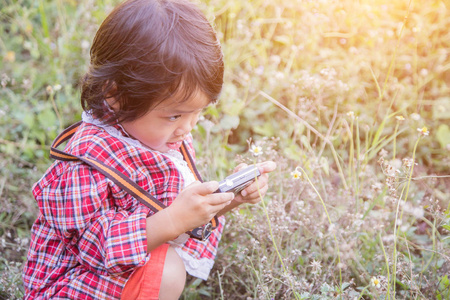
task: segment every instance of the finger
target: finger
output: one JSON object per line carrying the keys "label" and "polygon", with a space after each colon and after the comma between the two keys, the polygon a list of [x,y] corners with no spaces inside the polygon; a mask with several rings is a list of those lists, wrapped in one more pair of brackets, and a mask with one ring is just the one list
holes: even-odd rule
{"label": "finger", "polygon": [[215,206],[224,204],[226,205],[230,203],[235,197],[234,193],[228,192],[226,193],[220,193],[212,194],[208,196],[208,204]]}
{"label": "finger", "polygon": [[258,168],[261,173],[268,173],[274,171],[276,168],[276,163],[272,161],[267,161],[257,164]]}
{"label": "finger", "polygon": [[254,192],[247,194],[244,198],[243,196],[243,201],[247,203],[256,203],[260,201],[264,196],[268,189],[268,188],[267,184],[266,186],[262,187],[258,190]]}
{"label": "finger", "polygon": [[242,163],[237,166],[235,168],[233,172],[234,173],[235,173],[243,169],[248,166],[246,163]]}
{"label": "finger", "polygon": [[258,190],[258,188],[260,188],[268,184],[268,175],[266,174],[264,174],[259,177],[251,184],[240,193],[244,196],[244,197]]}
{"label": "finger", "polygon": [[219,187],[219,183],[216,181],[211,181],[202,183],[198,182],[198,184],[195,184],[195,181],[193,184],[189,185],[189,188],[192,189],[193,192],[199,195],[205,196],[214,193]]}

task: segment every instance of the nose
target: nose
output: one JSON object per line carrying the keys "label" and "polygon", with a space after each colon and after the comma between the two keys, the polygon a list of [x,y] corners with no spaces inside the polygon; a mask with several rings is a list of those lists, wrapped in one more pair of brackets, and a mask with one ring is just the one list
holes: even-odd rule
{"label": "nose", "polygon": [[187,135],[193,128],[196,124],[198,119],[197,116],[192,116],[194,117],[187,117],[181,122],[179,127],[176,129],[175,134],[176,136],[180,136]]}

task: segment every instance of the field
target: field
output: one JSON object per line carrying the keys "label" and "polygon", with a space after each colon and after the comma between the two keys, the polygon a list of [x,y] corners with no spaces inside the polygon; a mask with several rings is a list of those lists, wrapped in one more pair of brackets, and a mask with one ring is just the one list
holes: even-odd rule
{"label": "field", "polygon": [[[207,110],[194,132],[198,161],[203,177],[211,180],[222,178],[239,163],[272,160],[277,162],[277,170],[271,174],[269,191],[260,204],[241,208],[230,214],[215,266],[207,282],[190,277],[183,298],[190,299],[450,299],[450,30],[450,1],[384,0],[297,0],[275,1],[206,0],[198,3],[216,29],[223,48],[226,70],[224,87],[219,103]],[[79,79],[87,69],[91,42],[98,26],[117,1],[107,0],[0,0],[0,299],[22,298],[21,270],[30,239],[30,228],[39,212],[30,190],[50,164],[49,147],[57,133],[80,118]]]}

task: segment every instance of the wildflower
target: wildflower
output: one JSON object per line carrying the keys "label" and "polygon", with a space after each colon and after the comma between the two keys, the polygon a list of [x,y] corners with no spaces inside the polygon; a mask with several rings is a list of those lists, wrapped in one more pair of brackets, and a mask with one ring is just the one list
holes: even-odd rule
{"label": "wildflower", "polygon": [[62,87],[60,84],[55,84],[57,85],[53,86],[54,91],[60,91]]}
{"label": "wildflower", "polygon": [[302,175],[300,171],[299,171],[297,167],[293,172],[291,172],[292,179],[296,180],[301,179]]}
{"label": "wildflower", "polygon": [[262,75],[264,72],[264,66],[260,66],[256,68],[255,73],[258,75]]}
{"label": "wildflower", "polygon": [[90,45],[89,41],[85,40],[82,40],[81,44],[81,48],[84,50],[88,49]]}
{"label": "wildflower", "polygon": [[377,288],[380,288],[380,280],[376,277],[372,277],[371,280],[371,285]]}
{"label": "wildflower", "polygon": [[53,92],[53,87],[50,85],[49,84],[46,88],[46,90],[48,94],[52,94]]}
{"label": "wildflower", "polygon": [[403,158],[402,163],[403,161],[403,166],[408,167],[406,168],[410,168],[414,163],[414,160],[411,158]]}
{"label": "wildflower", "polygon": [[252,143],[251,148],[249,151],[255,156],[259,156],[263,154],[263,151],[261,146],[258,146],[254,144],[253,145]]}
{"label": "wildflower", "polygon": [[282,72],[276,72],[275,77],[275,78],[279,80],[283,80],[285,76],[284,75]]}
{"label": "wildflower", "polygon": [[321,270],[322,267],[320,261],[313,260],[310,265],[312,268],[312,273],[314,274],[318,274]]}
{"label": "wildflower", "polygon": [[390,165],[388,163],[385,167],[385,171],[384,169],[386,175],[390,177],[395,177],[396,175],[396,169]]}
{"label": "wildflower", "polygon": [[417,128],[417,132],[418,131],[420,135],[424,136],[428,136],[429,134],[429,130],[428,132],[427,126],[426,128],[425,126],[421,128]]}
{"label": "wildflower", "polygon": [[426,77],[428,74],[428,70],[424,68],[422,69],[421,69],[419,74],[423,77]]}
{"label": "wildflower", "polygon": [[400,116],[396,116],[396,118],[398,121],[402,121],[406,119],[401,115]]}
{"label": "wildflower", "polygon": [[4,61],[10,62],[14,62],[15,60],[15,52],[13,51],[8,51],[4,57]]}
{"label": "wildflower", "polygon": [[383,148],[384,149],[381,149],[380,153],[379,151],[379,156],[383,158],[387,156],[388,152]]}
{"label": "wildflower", "polygon": [[355,116],[353,111],[349,111],[347,114],[347,116],[351,117],[353,119]]}
{"label": "wildflower", "polygon": [[410,115],[411,119],[412,119],[416,121],[421,119],[419,118],[421,118],[419,114],[415,113],[413,113]]}

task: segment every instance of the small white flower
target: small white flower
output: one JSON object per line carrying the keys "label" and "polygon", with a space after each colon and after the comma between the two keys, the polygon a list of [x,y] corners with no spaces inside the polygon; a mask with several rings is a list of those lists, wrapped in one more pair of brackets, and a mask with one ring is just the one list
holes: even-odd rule
{"label": "small white flower", "polygon": [[428,74],[428,70],[424,68],[422,69],[421,69],[419,74],[423,77],[426,77]]}
{"label": "small white flower", "polygon": [[46,90],[48,94],[53,94],[53,87],[50,85],[49,84],[46,88]]}
{"label": "small white flower", "polygon": [[280,80],[284,79],[285,76],[284,75],[282,72],[276,72],[275,77],[277,80]]}
{"label": "small white flower", "polygon": [[429,134],[429,130],[428,132],[427,126],[426,128],[425,126],[421,128],[417,128],[417,132],[418,131],[420,135],[424,136],[428,136]]}
{"label": "small white flower", "polygon": [[312,273],[315,274],[319,273],[320,272],[322,267],[320,261],[313,260],[310,265],[312,268]]}
{"label": "small white flower", "polygon": [[57,85],[53,86],[54,91],[60,91],[62,87],[61,86],[60,84],[55,84]]}
{"label": "small white flower", "polygon": [[383,158],[387,156],[388,152],[383,148],[382,148],[379,153],[379,156]]}
{"label": "small white flower", "polygon": [[411,119],[412,119],[416,121],[420,120],[421,116],[420,115],[416,113],[413,113],[410,115]]}
{"label": "small white flower", "polygon": [[263,154],[263,150],[261,146],[258,146],[254,144],[253,145],[252,143],[251,148],[249,151],[255,156],[259,156]]}
{"label": "small white flower", "polygon": [[89,48],[90,46],[90,45],[89,41],[85,40],[82,40],[81,44],[81,48],[85,50]]}
{"label": "small white flower", "polygon": [[377,288],[380,288],[380,280],[376,277],[372,277],[371,280],[371,285]]}
{"label": "small white flower", "polygon": [[293,180],[297,180],[302,178],[302,174],[298,169],[297,167],[295,170],[291,172],[291,176]]}

